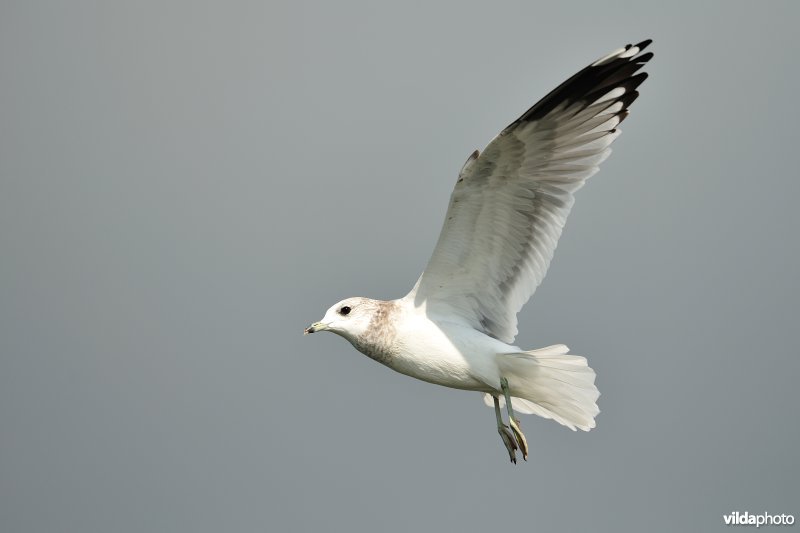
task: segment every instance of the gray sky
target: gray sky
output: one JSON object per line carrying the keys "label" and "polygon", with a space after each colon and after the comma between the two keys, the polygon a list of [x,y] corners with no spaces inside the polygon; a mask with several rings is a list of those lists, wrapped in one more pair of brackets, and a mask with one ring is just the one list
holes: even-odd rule
{"label": "gray sky", "polygon": [[[336,3],[5,1],[0,8],[0,527],[7,532],[427,531],[716,531],[731,510],[799,514],[798,359],[800,186],[796,165],[798,111],[797,2],[556,2]],[[578,434],[535,416],[522,419],[533,453],[528,463],[512,467],[480,395],[420,383],[377,365],[331,334],[303,338],[301,329],[346,295],[398,298],[409,290],[431,253],[454,180],[466,156],[568,76],[613,48],[650,37],[656,57],[611,158],[579,194],[548,276],[520,317],[519,345],[530,349],[562,341],[590,360],[602,393],[596,431]]]}

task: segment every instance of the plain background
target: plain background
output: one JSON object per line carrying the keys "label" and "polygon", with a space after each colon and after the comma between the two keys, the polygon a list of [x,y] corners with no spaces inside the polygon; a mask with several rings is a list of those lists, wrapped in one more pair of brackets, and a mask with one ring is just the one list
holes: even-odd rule
{"label": "plain background", "polygon": [[[4,532],[431,531],[711,531],[723,528],[722,514],[739,511],[800,514],[798,304],[799,272],[798,78],[797,2],[296,2],[5,2],[0,9],[0,527]],[[300,334],[331,305],[346,296],[401,297],[413,285],[433,247],[455,177],[466,156],[568,76],[616,47],[647,38],[655,38],[650,73],[611,157],[580,193],[546,280],[520,316],[519,345],[529,349],[563,341],[591,360],[602,392],[597,430],[579,434],[537,417],[522,419],[533,452],[528,463],[511,466],[481,396],[414,381],[373,363],[336,336]]]}

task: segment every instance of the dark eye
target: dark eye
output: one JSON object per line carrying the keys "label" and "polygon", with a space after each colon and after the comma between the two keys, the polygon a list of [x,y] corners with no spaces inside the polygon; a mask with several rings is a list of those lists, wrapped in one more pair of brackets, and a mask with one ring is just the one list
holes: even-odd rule
{"label": "dark eye", "polygon": [[339,311],[340,314],[345,316],[349,314],[351,310],[352,309],[348,306],[343,306]]}

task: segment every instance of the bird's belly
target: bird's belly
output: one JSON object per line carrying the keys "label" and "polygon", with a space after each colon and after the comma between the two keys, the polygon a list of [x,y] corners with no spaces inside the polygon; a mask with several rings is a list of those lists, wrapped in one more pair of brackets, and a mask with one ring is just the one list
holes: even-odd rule
{"label": "bird's belly", "polygon": [[438,354],[428,352],[419,354],[412,353],[396,357],[385,364],[397,372],[431,383],[457,389],[474,390],[489,390],[486,384],[479,380],[471,374],[469,366],[456,359]]}
{"label": "bird's belly", "polygon": [[486,352],[483,347],[469,338],[464,338],[443,330],[426,320],[399,331],[392,348],[392,354],[388,357],[382,358],[381,362],[398,372],[424,381],[453,388],[486,392],[492,390],[484,377],[492,375],[496,364],[492,353]]}

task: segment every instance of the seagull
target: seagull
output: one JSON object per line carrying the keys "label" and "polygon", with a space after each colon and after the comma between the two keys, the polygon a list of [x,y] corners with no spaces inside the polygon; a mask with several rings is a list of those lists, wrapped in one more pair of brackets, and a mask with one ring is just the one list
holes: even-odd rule
{"label": "seagull", "polygon": [[[572,354],[564,344],[527,351],[513,345],[517,330],[517,314],[544,278],[577,191],[611,153],[610,145],[620,134],[618,126],[627,116],[629,107],[639,95],[637,88],[648,76],[640,70],[654,55],[641,52],[653,41],[647,40],[635,45],[629,44],[595,61],[557,87],[497,135],[482,152],[473,151],[459,172],[438,242],[425,269],[411,291],[404,297],[389,302],[360,297],[347,298],[330,307],[323,318],[304,329],[305,334],[328,330],[346,339],[360,352],[402,374],[437,385],[483,393],[484,403],[494,408],[498,432],[512,462],[517,463],[517,450],[526,461],[530,449],[514,411],[553,420],[575,431],[594,429],[599,392],[595,385],[595,373],[584,357]],[[502,407],[506,407],[508,422],[503,421]]]}

